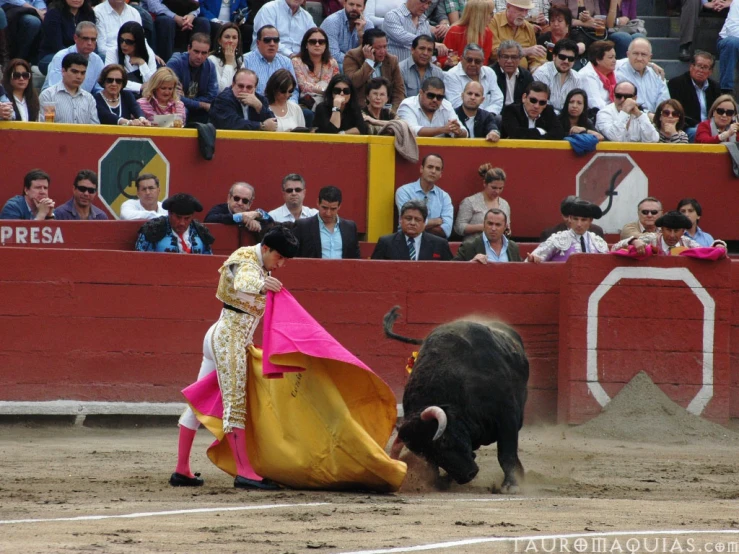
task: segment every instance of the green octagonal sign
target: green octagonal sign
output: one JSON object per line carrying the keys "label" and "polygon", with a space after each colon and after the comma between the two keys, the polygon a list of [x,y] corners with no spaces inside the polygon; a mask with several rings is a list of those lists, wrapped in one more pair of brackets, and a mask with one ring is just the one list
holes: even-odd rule
{"label": "green octagonal sign", "polygon": [[160,182],[160,190],[159,201],[164,200],[169,194],[169,162],[150,138],[133,138],[118,138],[108,151],[100,158],[98,167],[99,181],[99,196],[110,212],[116,219],[120,219],[120,209],[123,202],[130,199],[138,199],[135,182],[139,174],[148,173],[156,175]]}

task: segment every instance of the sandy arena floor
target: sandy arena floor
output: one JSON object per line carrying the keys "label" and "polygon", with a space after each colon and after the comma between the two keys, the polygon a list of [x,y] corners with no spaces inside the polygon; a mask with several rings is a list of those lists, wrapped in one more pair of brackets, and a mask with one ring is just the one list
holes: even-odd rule
{"label": "sandy arena floor", "polygon": [[502,479],[494,445],[479,452],[480,474],[472,483],[437,492],[426,482],[424,465],[410,458],[411,471],[402,491],[392,495],[290,491],[267,493],[233,490],[232,480],[209,463],[204,452],[211,439],[205,431],[198,433],[192,467],[202,472],[207,484],[199,489],[172,488],[166,483],[176,457],[177,427],[117,428],[0,426],[0,552],[89,552],[122,553],[155,552],[278,554],[313,552],[349,553],[433,551],[454,553],[532,552],[739,552],[739,433],[679,414],[667,414],[659,399],[651,403],[650,426],[633,420],[635,403],[622,403],[621,412],[606,413],[586,428],[525,427],[521,435],[520,457],[528,473],[521,495],[508,496],[492,493]]}

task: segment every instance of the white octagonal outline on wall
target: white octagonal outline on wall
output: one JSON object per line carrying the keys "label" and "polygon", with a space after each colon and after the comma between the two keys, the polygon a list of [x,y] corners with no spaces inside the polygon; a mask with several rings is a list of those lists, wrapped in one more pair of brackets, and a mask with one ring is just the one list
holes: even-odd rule
{"label": "white octagonal outline on wall", "polygon": [[600,300],[622,279],[646,279],[684,282],[696,296],[703,305],[703,334],[702,387],[688,405],[687,411],[700,416],[713,395],[713,357],[715,314],[715,301],[688,268],[621,267],[612,270],[600,283],[589,297],[587,312],[587,382],[589,390],[601,407],[605,407],[611,399],[599,382],[597,360],[597,351],[599,316],[598,312]]}

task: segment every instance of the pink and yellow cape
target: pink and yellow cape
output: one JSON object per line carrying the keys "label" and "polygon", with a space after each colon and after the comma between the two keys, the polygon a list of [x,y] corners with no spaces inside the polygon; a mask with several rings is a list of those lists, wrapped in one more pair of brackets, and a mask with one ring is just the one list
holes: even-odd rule
{"label": "pink and yellow cape", "polygon": [[[246,437],[250,461],[258,474],[293,488],[330,489],[364,488],[384,492],[395,491],[401,486],[407,470],[406,464],[390,458],[384,450],[396,422],[396,399],[387,384],[362,362],[344,348],[303,309],[289,292],[283,289],[279,294],[268,293],[263,323],[264,350],[250,346],[248,356]],[[218,467],[235,477],[236,466],[222,428],[222,404],[216,371],[184,389],[183,393],[199,420],[217,438],[208,450],[208,456]]]}

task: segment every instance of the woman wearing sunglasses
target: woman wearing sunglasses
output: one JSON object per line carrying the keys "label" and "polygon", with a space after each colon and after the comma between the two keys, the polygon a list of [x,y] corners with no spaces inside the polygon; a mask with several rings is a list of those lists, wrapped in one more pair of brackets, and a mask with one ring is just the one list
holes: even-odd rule
{"label": "woman wearing sunglasses", "polygon": [[736,142],[736,135],[739,128],[739,123],[736,122],[737,108],[736,102],[732,96],[727,93],[718,97],[712,105],[708,113],[708,119],[700,123],[697,127],[695,141],[697,143],[716,144],[728,142]]}
{"label": "woman wearing sunglasses", "polygon": [[323,102],[316,107],[315,125],[320,133],[343,134],[367,134],[368,130],[360,109],[355,97],[350,79],[343,74],[339,74],[332,78],[328,86]]}
{"label": "woman wearing sunglasses", "polygon": [[683,107],[678,100],[670,99],[659,104],[656,109],[653,122],[659,133],[659,143],[682,143],[687,144],[689,141],[687,133],[683,130],[685,123],[685,115]]}
{"label": "woman wearing sunglasses", "polygon": [[8,101],[12,103],[12,107],[15,121],[39,121],[40,106],[38,95],[33,86],[31,67],[27,61],[20,59],[14,59],[7,64],[4,71],[2,83],[8,97]]}
{"label": "woman wearing sunglasses", "polygon": [[106,65],[116,64],[124,67],[127,75],[127,82],[126,89],[140,96],[143,84],[147,82],[155,72],[157,68],[155,54],[146,42],[143,26],[134,21],[123,23],[118,33],[117,46],[107,51],[105,59]]}
{"label": "woman wearing sunglasses", "polygon": [[328,37],[324,30],[317,27],[308,30],[303,37],[299,55],[292,58],[292,62],[297,79],[299,88],[302,94],[301,103],[309,109],[313,109],[323,101],[325,92],[331,79],[339,73],[338,63],[331,55],[329,50]]}
{"label": "woman wearing sunglasses", "polygon": [[290,100],[296,86],[295,80],[291,73],[285,69],[280,69],[274,72],[267,82],[265,89],[265,96],[269,103],[269,107],[277,119],[277,131],[286,132],[291,131],[297,127],[306,127],[305,118],[299,105]]}
{"label": "woman wearing sunglasses", "polygon": [[120,65],[112,64],[105,67],[102,71],[98,83],[104,88],[94,95],[97,107],[98,116],[101,124],[112,125],[150,126],[150,122],[145,117],[132,92],[124,90],[127,79],[124,68]]}

